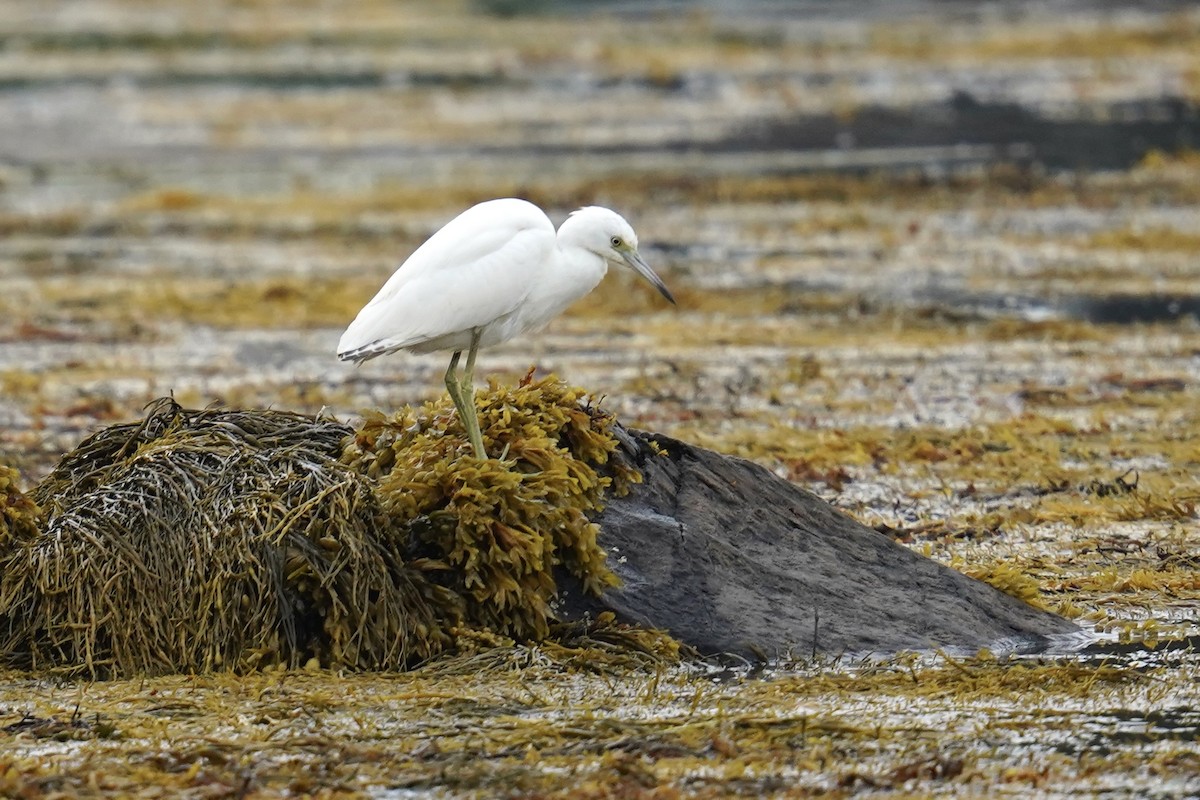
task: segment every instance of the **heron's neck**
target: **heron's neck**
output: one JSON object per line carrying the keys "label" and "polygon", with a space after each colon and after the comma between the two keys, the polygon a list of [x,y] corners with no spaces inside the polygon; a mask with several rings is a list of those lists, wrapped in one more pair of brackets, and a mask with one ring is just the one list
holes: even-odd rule
{"label": "heron's neck", "polygon": [[607,271],[607,262],[601,257],[578,246],[564,246],[560,243],[558,247],[558,258],[535,291],[539,298],[539,302],[551,319],[589,293],[601,282]]}
{"label": "heron's neck", "polygon": [[557,233],[556,242],[559,258],[559,272],[562,280],[569,283],[577,289],[576,299],[585,295],[593,289],[605,276],[608,264],[604,258],[588,249],[584,245],[584,230],[581,223],[582,217],[573,215],[563,222]]}
{"label": "heron's neck", "polygon": [[564,281],[578,287],[578,296],[581,297],[591,291],[603,278],[607,272],[608,262],[602,257],[580,246],[571,244],[564,245],[560,240],[558,245],[559,259],[558,272]]}
{"label": "heron's neck", "polygon": [[607,263],[603,258],[581,247],[574,245],[565,245],[560,241],[556,248],[556,255],[549,269],[545,270],[537,283],[531,290],[528,300],[524,305],[522,324],[527,329],[539,328],[560,314],[568,307],[587,294],[600,283],[607,270]]}

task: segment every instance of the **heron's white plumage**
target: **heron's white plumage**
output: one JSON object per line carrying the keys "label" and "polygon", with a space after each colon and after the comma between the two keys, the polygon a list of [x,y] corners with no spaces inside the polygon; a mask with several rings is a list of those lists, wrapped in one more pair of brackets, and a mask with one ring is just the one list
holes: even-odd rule
{"label": "heron's white plumage", "polygon": [[555,229],[546,215],[534,205],[516,198],[484,202],[462,213],[427,240],[397,270],[345,331],[338,344],[339,357],[349,360],[362,360],[400,349],[413,349],[419,352],[441,349],[467,349],[472,330],[510,316],[529,293],[530,284],[512,277],[546,261],[556,243]]}
{"label": "heron's white plumage", "polygon": [[338,355],[342,360],[361,361],[401,349],[419,352],[469,349],[473,334],[478,333],[478,346],[486,347],[541,327],[594,288],[605,275],[609,261],[625,259],[670,295],[636,253],[637,235],[623,218],[608,209],[587,206],[573,213],[557,232],[546,214],[528,201],[509,198],[483,202],[465,211],[434,234],[403,263],[353,321],[339,340]]}

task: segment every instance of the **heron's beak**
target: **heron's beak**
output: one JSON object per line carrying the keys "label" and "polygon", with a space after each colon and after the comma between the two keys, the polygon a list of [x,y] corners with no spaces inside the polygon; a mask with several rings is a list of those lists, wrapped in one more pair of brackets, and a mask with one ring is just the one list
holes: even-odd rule
{"label": "heron's beak", "polygon": [[672,294],[661,279],[635,250],[622,250],[621,255],[628,266],[656,287],[659,293],[674,305],[676,302]]}

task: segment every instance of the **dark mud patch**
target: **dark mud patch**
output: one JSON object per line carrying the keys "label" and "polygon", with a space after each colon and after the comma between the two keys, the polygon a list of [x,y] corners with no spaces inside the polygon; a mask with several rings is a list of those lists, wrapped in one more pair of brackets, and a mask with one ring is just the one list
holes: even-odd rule
{"label": "dark mud patch", "polygon": [[1169,97],[1121,103],[1077,113],[1074,117],[1051,117],[1017,103],[981,101],[969,92],[958,92],[945,101],[906,108],[865,107],[846,117],[831,115],[805,116],[787,120],[766,120],[745,126],[737,135],[709,145],[679,142],[679,147],[710,149],[717,152],[779,151],[938,148],[968,145],[990,146],[990,150],[972,150],[982,161],[1013,162],[1055,169],[1128,169],[1152,150],[1176,151],[1200,146],[1200,111],[1195,104],[1183,98]]}
{"label": "dark mud patch", "polygon": [[1121,324],[1173,322],[1188,318],[1200,319],[1200,295],[1164,294],[1137,295],[1133,294],[1113,294],[1100,296],[1084,295],[1068,296],[1060,299],[1057,304],[1065,316],[1099,324]]}
{"label": "dark mud patch", "polygon": [[1033,320],[1053,319],[1082,321],[1099,325],[1126,325],[1156,323],[1171,323],[1189,319],[1200,319],[1200,294],[1163,293],[1059,294],[1038,296],[1004,292],[976,292],[944,287],[924,287],[911,291],[897,292],[863,301],[861,310],[866,311],[896,303],[921,310],[925,314],[963,320],[1010,318]]}

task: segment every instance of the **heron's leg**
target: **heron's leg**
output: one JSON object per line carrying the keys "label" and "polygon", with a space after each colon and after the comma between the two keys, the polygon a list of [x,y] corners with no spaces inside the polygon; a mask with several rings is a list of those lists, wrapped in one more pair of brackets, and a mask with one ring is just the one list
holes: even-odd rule
{"label": "heron's leg", "polygon": [[[457,410],[462,424],[476,456],[482,459],[488,458],[484,449],[474,400],[473,389],[470,383],[470,373],[466,372],[463,377],[467,379],[465,387],[457,372],[457,367],[462,351],[455,351],[445,374],[445,381],[448,392]],[[469,363],[473,360],[469,354]]]}
{"label": "heron's leg", "polygon": [[461,404],[460,387],[457,376],[457,366],[462,352],[455,351],[453,354],[445,374],[445,384],[449,394],[456,408],[461,412]]}
{"label": "heron's leg", "polygon": [[462,422],[470,436],[470,426],[467,420],[467,416],[468,407],[464,406],[462,395],[462,388],[457,375],[457,367],[462,351],[454,351],[445,375],[445,384]]}
{"label": "heron's leg", "polygon": [[472,332],[471,344],[468,353],[463,375],[463,383],[459,385],[464,407],[461,411],[463,415],[463,421],[477,456],[482,459],[487,457],[482,441],[482,436],[478,418],[478,414],[474,400],[473,373],[480,336],[479,329]]}
{"label": "heron's leg", "polygon": [[464,380],[468,388],[472,393],[470,397],[473,403],[473,375],[475,363],[481,332],[477,329],[472,332],[471,344],[468,353],[466,364],[464,370]]}

